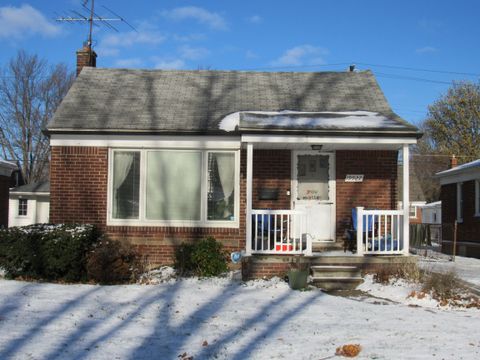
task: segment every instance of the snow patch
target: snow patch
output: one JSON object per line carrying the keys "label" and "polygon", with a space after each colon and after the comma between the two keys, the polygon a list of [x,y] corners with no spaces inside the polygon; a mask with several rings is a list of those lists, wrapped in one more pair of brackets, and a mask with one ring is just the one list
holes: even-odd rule
{"label": "snow patch", "polygon": [[219,129],[228,132],[234,131],[239,127],[240,117],[240,112],[235,112],[224,117],[221,121],[219,125]]}
{"label": "snow patch", "polygon": [[151,270],[146,273],[141,275],[138,282],[141,284],[155,285],[167,282],[171,282],[176,280],[176,272],[174,268],[168,266],[164,266],[157,269]]}
{"label": "snow patch", "polygon": [[404,125],[393,120],[377,112],[366,111],[312,112],[302,112],[286,110],[282,111],[246,111],[236,112],[228,115],[221,120],[218,128],[227,132],[234,131],[240,127],[259,126],[263,127],[290,128],[298,129],[302,128],[309,129],[319,128],[324,129],[375,128],[394,127],[404,127]]}
{"label": "snow patch", "polygon": [[375,297],[388,300],[406,305],[430,308],[439,308],[439,303],[428,294],[422,299],[410,296],[414,291],[417,292],[421,291],[421,285],[407,281],[403,279],[397,279],[393,280],[388,284],[381,284],[375,281],[372,274],[365,276],[363,283],[357,287],[357,289],[365,292]]}

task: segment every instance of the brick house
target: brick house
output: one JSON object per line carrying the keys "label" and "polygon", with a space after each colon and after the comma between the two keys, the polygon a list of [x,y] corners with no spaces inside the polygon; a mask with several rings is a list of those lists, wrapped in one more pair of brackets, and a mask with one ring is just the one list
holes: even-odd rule
{"label": "brick house", "polygon": [[457,167],[454,159],[452,168],[436,174],[436,178],[440,180],[441,188],[442,243],[442,251],[449,254],[453,252],[454,235],[456,222],[456,255],[480,258],[480,159],[458,166]]}
{"label": "brick house", "polygon": [[[415,144],[420,135],[419,130],[392,112],[371,71],[324,72],[318,73],[136,70],[84,67],[47,128],[51,146],[50,221],[56,223],[82,222],[95,224],[112,238],[133,243],[155,264],[172,264],[174,249],[181,243],[212,235],[230,251],[242,251],[251,258],[266,255],[303,256],[341,247],[346,230],[352,229],[352,209],[356,208],[358,254],[408,255],[408,215],[408,209],[397,209],[397,158],[400,150],[406,160],[403,175],[403,203],[408,205],[408,145]],[[280,260],[281,264],[261,267],[268,276],[268,271],[279,272],[289,260]],[[373,238],[361,228],[376,226]]]}

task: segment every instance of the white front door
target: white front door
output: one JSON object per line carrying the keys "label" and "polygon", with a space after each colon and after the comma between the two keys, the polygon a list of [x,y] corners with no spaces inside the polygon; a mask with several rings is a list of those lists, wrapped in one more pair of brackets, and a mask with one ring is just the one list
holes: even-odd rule
{"label": "white front door", "polygon": [[313,241],[335,241],[335,175],[334,154],[328,153],[321,153],[317,151],[294,151],[292,165],[292,209],[303,211],[306,215],[306,226],[307,236],[311,237]]}

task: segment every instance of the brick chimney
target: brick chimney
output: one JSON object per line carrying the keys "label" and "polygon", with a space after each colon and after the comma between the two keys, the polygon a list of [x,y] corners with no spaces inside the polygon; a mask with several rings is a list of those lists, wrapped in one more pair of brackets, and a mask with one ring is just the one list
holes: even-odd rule
{"label": "brick chimney", "polygon": [[77,56],[77,69],[76,73],[78,77],[83,67],[87,66],[92,67],[96,67],[96,62],[97,54],[92,50],[91,46],[87,45],[84,45],[83,47],[76,52]]}
{"label": "brick chimney", "polygon": [[457,158],[456,159],[455,155],[451,155],[453,156],[450,159],[450,168],[454,168],[457,167],[458,163]]}

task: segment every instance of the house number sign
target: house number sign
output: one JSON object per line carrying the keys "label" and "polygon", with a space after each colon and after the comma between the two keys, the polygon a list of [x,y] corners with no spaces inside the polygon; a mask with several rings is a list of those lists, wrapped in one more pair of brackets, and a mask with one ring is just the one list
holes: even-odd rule
{"label": "house number sign", "polygon": [[364,179],[364,175],[362,174],[347,174],[345,178],[345,182],[363,182]]}

